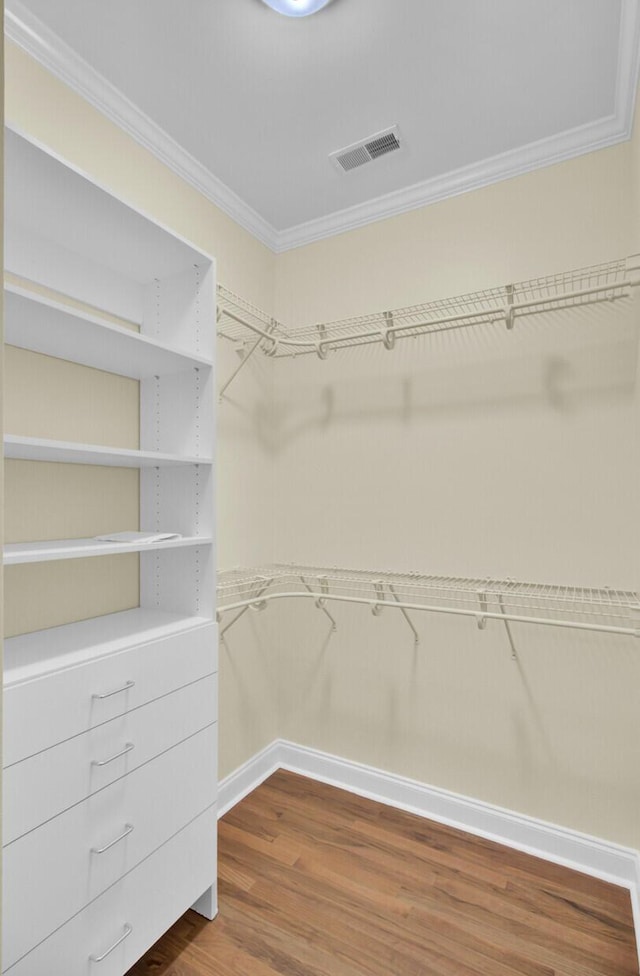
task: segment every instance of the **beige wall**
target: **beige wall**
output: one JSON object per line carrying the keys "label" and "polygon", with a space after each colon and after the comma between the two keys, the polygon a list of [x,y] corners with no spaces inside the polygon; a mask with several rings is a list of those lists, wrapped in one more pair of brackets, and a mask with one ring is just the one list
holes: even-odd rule
{"label": "beige wall", "polygon": [[[272,307],[275,259],[271,252],[14,45],[6,43],[6,121],[52,149],[126,201],[150,214],[217,258],[218,281],[268,310]],[[126,446],[138,446],[138,416],[136,383],[20,351],[10,350],[6,387],[8,431]],[[265,402],[270,396],[270,371],[258,367],[242,376],[218,411],[218,550],[220,566],[251,565],[271,559],[272,531],[269,515],[273,478],[273,456],[261,430]],[[34,464],[12,463],[8,472],[7,530],[9,538],[24,538],[25,531],[39,532],[41,527],[24,525],[51,498],[49,531],[64,537],[99,533],[118,514],[119,524],[137,519],[136,474],[115,468],[107,472],[109,491],[104,490],[104,469],[39,464],[38,480],[33,478]],[[138,597],[135,556],[11,568],[8,574],[8,633],[38,628],[80,617],[136,605]],[[223,776],[277,735],[275,708],[261,647],[257,642],[232,660],[221,646],[220,769]],[[222,377],[238,363],[234,350],[220,348],[219,370]],[[261,684],[259,700],[254,691],[257,676]],[[85,409],[88,395],[93,409]]]}
{"label": "beige wall", "polygon": [[632,243],[628,196],[632,162],[629,144],[623,144],[459,196],[279,255],[276,270],[276,315],[284,321],[307,323],[418,303],[594,263],[628,253]]}
{"label": "beige wall", "polygon": [[[637,301],[518,321],[512,334],[501,325],[400,343],[392,353],[378,346],[275,365],[277,431],[276,552],[278,560],[342,566],[630,588],[638,585],[639,388],[637,370]],[[308,606],[272,607],[272,627],[279,628],[281,732],[286,738],[547,820],[640,847],[640,716],[635,701],[640,665],[635,640],[513,625],[518,661],[512,661],[506,631],[496,622],[480,633],[472,621],[418,614],[419,650],[401,616],[336,605],[338,632],[329,639],[325,618]],[[638,244],[629,204],[632,175],[632,147],[626,143],[283,254],[276,267],[276,316],[304,324],[424,301],[625,256]]]}

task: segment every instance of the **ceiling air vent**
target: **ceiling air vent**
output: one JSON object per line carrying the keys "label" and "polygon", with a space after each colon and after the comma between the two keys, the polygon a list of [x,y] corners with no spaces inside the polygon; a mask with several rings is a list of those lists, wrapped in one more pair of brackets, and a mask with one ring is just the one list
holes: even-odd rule
{"label": "ceiling air vent", "polygon": [[400,135],[397,125],[330,154],[330,158],[341,171],[347,172],[361,166],[389,153],[401,149],[401,143]]}

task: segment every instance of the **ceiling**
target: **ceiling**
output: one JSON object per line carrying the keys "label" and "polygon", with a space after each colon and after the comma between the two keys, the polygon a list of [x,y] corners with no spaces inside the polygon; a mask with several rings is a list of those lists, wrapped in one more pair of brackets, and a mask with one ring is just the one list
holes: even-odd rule
{"label": "ceiling", "polygon": [[[284,18],[256,0],[7,0],[7,34],[110,115],[276,251],[628,138],[632,119],[638,68],[639,0],[336,0],[309,18]],[[341,174],[329,159],[329,153],[397,123],[404,148],[351,172]]]}

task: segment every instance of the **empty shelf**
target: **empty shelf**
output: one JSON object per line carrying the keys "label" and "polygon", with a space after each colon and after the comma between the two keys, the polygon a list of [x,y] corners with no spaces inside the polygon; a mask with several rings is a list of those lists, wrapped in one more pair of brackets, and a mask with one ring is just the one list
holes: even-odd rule
{"label": "empty shelf", "polygon": [[105,542],[90,538],[16,543],[4,545],[4,566],[26,563],[90,557],[137,552],[209,545],[213,541],[211,537],[183,537],[183,538],[157,543],[121,543]]}
{"label": "empty shelf", "polygon": [[197,464],[212,464],[212,458],[187,457],[150,451],[142,451],[76,443],[12,435],[5,435],[4,440],[5,457],[11,459],[141,468],[148,467],[181,466]]}
{"label": "empty shelf", "polygon": [[7,285],[5,289],[5,343],[135,379],[142,379],[165,373],[173,373],[190,369],[211,367],[211,361],[173,348],[144,335],[114,324],[94,314],[84,313],[46,297],[13,285]]}
{"label": "empty shelf", "polygon": [[31,679],[60,668],[74,666],[86,660],[117,652],[129,647],[166,637],[210,623],[206,617],[184,615],[141,607],[9,638],[4,643],[5,686]]}

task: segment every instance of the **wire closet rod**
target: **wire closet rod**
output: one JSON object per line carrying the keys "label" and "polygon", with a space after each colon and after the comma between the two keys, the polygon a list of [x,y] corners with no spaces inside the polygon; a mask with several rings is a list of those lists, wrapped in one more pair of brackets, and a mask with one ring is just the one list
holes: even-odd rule
{"label": "wire closet rod", "polygon": [[218,614],[246,608],[263,609],[266,603],[278,599],[301,598],[324,602],[329,601],[365,605],[372,609],[385,608],[409,611],[422,611],[465,616],[469,617],[541,625],[628,636],[640,637],[640,628],[615,626],[606,624],[595,624],[572,620],[563,620],[551,618],[526,616],[507,612],[498,612],[412,603],[398,600],[394,602],[383,600],[312,591],[306,592],[288,591],[261,595],[258,601],[255,597],[218,606],[217,610]]}
{"label": "wire closet rod", "polygon": [[503,320],[509,330],[513,329],[516,317],[522,317],[549,311],[554,308],[568,308],[597,302],[614,301],[628,296],[630,289],[640,286],[638,259],[634,256],[628,259],[558,275],[462,296],[425,305],[383,312],[355,319],[327,323],[290,333],[281,325],[223,288],[219,289],[219,319],[226,318],[256,335],[262,352],[268,356],[314,353],[324,360],[331,349],[380,342],[388,349],[392,349],[397,338],[405,338],[426,332],[432,333]]}

